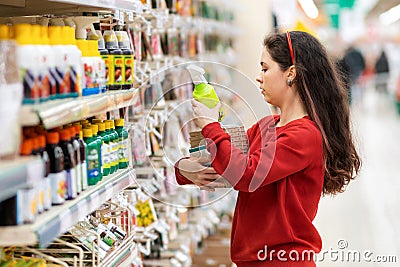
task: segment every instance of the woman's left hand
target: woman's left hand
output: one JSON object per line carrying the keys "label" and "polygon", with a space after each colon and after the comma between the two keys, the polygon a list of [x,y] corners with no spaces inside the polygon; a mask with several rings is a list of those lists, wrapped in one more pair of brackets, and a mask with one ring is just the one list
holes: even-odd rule
{"label": "woman's left hand", "polygon": [[218,103],[214,108],[210,108],[205,105],[202,103],[194,99],[192,99],[192,106],[195,124],[202,129],[205,126],[210,123],[214,122],[218,122],[219,115],[219,111],[222,103]]}

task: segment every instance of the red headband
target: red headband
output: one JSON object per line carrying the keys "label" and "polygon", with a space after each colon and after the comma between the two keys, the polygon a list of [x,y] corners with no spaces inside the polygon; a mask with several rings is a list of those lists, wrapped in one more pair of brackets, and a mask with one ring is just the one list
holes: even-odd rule
{"label": "red headband", "polygon": [[286,34],[288,44],[289,48],[292,61],[293,66],[295,64],[294,53],[293,49],[290,35],[289,31],[287,31]]}

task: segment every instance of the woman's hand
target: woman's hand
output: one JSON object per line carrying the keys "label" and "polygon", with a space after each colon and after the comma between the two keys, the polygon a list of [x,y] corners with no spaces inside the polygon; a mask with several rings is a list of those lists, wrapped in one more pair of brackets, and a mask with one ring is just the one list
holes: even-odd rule
{"label": "woman's hand", "polygon": [[205,105],[198,101],[194,99],[192,99],[192,105],[194,120],[195,124],[202,129],[205,126],[210,123],[214,122],[218,122],[219,115],[219,111],[222,103],[218,103],[215,107],[211,109],[209,108]]}
{"label": "woman's hand", "polygon": [[225,183],[215,182],[215,180],[221,177],[214,169],[213,167],[207,167],[203,165],[199,158],[188,158],[180,160],[178,167],[181,174],[203,190],[212,191],[216,188],[220,188],[225,187]]}

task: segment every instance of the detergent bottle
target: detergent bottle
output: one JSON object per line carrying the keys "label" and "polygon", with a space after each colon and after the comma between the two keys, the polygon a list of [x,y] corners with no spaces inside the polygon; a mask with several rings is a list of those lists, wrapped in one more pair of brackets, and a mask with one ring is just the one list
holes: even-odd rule
{"label": "detergent bottle", "polygon": [[[193,93],[193,98],[209,107],[209,108],[213,108],[220,102],[218,97],[213,86],[210,84],[208,82],[204,76],[205,70],[202,68],[191,64],[191,65],[187,66],[187,70],[188,70],[191,76],[193,82],[195,86]],[[219,112],[219,117],[218,121],[222,121],[223,117],[223,112],[222,107]]]}

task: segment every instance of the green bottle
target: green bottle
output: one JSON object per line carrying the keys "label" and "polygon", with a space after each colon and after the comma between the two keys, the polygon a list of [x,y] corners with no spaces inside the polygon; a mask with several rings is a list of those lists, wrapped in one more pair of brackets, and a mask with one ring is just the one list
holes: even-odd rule
{"label": "green bottle", "polygon": [[84,142],[86,143],[86,157],[87,171],[87,175],[88,185],[94,185],[98,182],[100,173],[99,166],[98,146],[97,141],[93,136],[92,131],[91,129],[85,128],[83,131]]}
{"label": "green bottle", "polygon": [[101,149],[102,159],[103,173],[103,177],[106,176],[108,176],[110,173],[110,160],[108,148],[110,139],[108,134],[107,134],[105,130],[106,130],[105,123],[98,123],[99,130],[98,135],[101,137],[102,141],[102,145]]}
{"label": "green bottle", "polygon": [[[189,72],[192,80],[195,86],[193,93],[193,98],[210,108],[214,108],[220,101],[217,95],[213,86],[205,79],[204,75],[205,71],[204,69],[194,65],[190,65],[186,68]],[[224,115],[221,107],[219,112],[219,116],[218,121],[222,121]]]}
{"label": "green bottle", "polygon": [[100,172],[98,177],[98,181],[101,181],[102,179],[103,174],[102,157],[101,149],[102,145],[102,139],[99,135],[98,137],[98,125],[92,125],[94,124],[90,125],[92,131],[93,137],[96,141],[97,142],[98,156],[98,168]]}
{"label": "green bottle", "polygon": [[118,154],[120,143],[119,135],[118,134],[115,130],[114,125],[114,121],[112,120],[107,120],[110,124],[110,133],[112,137],[112,138],[109,139],[112,140],[113,144],[111,146],[111,152],[113,156],[112,164],[114,167],[114,172],[116,172],[119,168],[119,159]]}
{"label": "green bottle", "polygon": [[112,147],[114,144],[114,136],[112,132],[111,134],[110,127],[110,121],[106,121],[108,120],[104,121],[105,127],[105,131],[108,137],[109,141],[109,145],[107,148],[107,152],[106,152],[109,157],[109,160],[110,174],[112,174],[116,171],[114,161],[114,155],[112,151]]}
{"label": "green bottle", "polygon": [[128,148],[129,133],[128,132],[124,127],[124,119],[116,119],[115,121],[116,129],[115,129],[117,132],[120,140],[119,151],[118,156],[119,154],[119,167],[120,169],[124,169],[128,167],[129,163]]}

